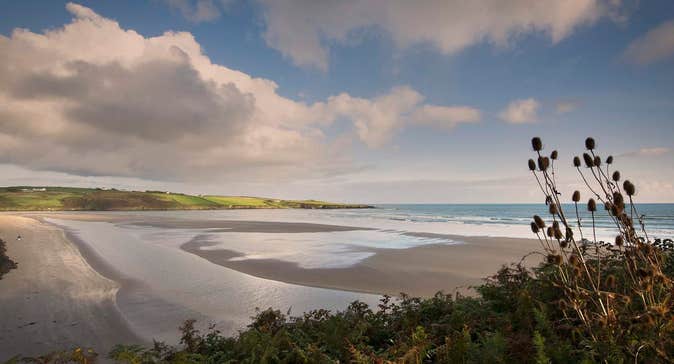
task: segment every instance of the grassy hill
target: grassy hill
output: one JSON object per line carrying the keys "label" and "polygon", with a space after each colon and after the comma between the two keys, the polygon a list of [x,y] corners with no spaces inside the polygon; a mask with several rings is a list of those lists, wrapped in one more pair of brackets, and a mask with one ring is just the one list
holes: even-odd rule
{"label": "grassy hill", "polygon": [[326,209],[349,208],[367,208],[372,206],[356,204],[342,204],[311,200],[282,200],[266,198],[239,196],[198,196],[160,191],[125,191],[110,189],[55,187],[14,186],[16,187],[0,187],[0,211],[89,210],[184,210],[286,208]]}

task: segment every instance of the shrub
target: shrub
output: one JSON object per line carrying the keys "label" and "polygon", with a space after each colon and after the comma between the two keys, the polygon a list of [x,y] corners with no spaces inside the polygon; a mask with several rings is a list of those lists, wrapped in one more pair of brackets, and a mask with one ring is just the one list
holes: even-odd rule
{"label": "shrub", "polygon": [[0,279],[2,279],[2,276],[7,273],[11,270],[17,268],[17,263],[8,257],[6,253],[6,242],[0,238]]}

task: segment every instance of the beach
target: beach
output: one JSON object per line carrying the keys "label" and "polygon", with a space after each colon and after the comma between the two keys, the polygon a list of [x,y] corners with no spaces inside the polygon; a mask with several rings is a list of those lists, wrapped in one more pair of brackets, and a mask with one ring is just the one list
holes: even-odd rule
{"label": "beach", "polygon": [[[447,293],[475,294],[471,287],[483,283],[487,277],[493,275],[502,265],[518,261],[541,246],[538,242],[530,239],[479,237],[439,236],[445,238],[464,241],[455,245],[432,244],[404,249],[373,249],[373,255],[352,266],[344,268],[303,268],[295,264],[280,260],[264,259],[231,260],[240,255],[236,252],[222,249],[206,250],[200,249],[210,245],[208,241],[198,238],[183,245],[182,249],[217,264],[251,275],[301,285],[391,295],[395,296],[404,293],[412,296],[429,297],[440,291]],[[540,261],[540,255],[534,255],[526,258],[524,262],[530,266]]]}
{"label": "beach", "polygon": [[[285,221],[204,219],[202,215],[181,215],[106,213],[54,213],[0,214],[0,232],[8,244],[8,253],[20,266],[0,281],[0,328],[3,333],[0,342],[1,360],[16,354],[37,355],[59,348],[91,347],[104,354],[116,343],[146,343],[154,338],[176,344],[178,340],[177,326],[186,319],[197,318],[202,329],[212,324],[227,334],[234,334],[248,323],[256,308],[272,307],[298,314],[316,308],[342,309],[356,299],[375,306],[382,294],[397,296],[402,292],[414,296],[431,296],[437,292],[475,294],[469,287],[479,284],[505,264],[519,261],[522,257],[539,248],[538,241],[521,238],[473,237],[445,234],[382,230],[366,227]],[[540,255],[531,255],[524,262],[531,266],[541,260]]]}
{"label": "beach", "polygon": [[[8,255],[18,262],[18,268],[8,273],[0,282],[0,362],[19,354],[27,356],[44,354],[56,349],[68,349],[76,347],[92,348],[104,354],[117,343],[142,343],[143,341],[132,332],[116,307],[115,297],[120,285],[103,276],[91,267],[71,242],[66,239],[62,230],[34,219],[2,214],[0,218],[0,236],[7,241]],[[20,235],[21,241],[15,238]]]}

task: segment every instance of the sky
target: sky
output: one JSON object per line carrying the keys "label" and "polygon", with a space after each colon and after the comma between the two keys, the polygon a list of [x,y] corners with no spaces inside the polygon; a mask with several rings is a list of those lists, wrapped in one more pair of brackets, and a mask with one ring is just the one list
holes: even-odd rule
{"label": "sky", "polygon": [[0,185],[55,185],[110,187],[137,190],[158,189],[189,193],[244,195],[370,203],[511,203],[542,202],[527,166],[532,136],[542,136],[547,153],[559,149],[558,174],[563,193],[569,194],[582,182],[570,161],[583,152],[584,138],[593,135],[603,156],[614,155],[616,168],[637,185],[639,202],[674,202],[674,1],[585,0],[506,0],[456,1],[354,0],[332,1],[292,0],[212,0],[18,1],[0,0]]}

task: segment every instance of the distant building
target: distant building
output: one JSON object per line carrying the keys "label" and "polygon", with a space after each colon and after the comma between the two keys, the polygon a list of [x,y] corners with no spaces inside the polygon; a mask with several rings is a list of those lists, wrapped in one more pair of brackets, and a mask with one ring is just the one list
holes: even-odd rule
{"label": "distant building", "polygon": [[23,192],[45,192],[46,190],[46,188],[24,188],[20,190]]}

